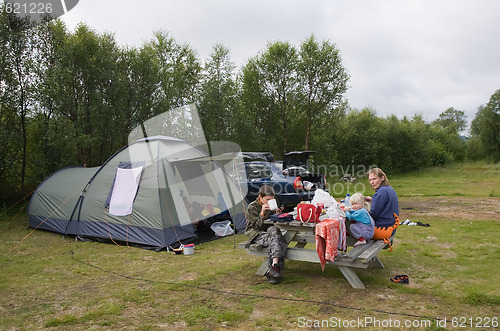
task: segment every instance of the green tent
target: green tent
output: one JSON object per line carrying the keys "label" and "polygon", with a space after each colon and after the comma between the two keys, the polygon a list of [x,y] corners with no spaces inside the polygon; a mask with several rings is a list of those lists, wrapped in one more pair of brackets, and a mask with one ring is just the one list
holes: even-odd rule
{"label": "green tent", "polygon": [[158,250],[197,240],[197,229],[207,226],[218,214],[232,219],[237,231],[245,228],[243,191],[234,183],[221,166],[200,149],[180,139],[162,136],[156,136],[138,140],[116,153],[101,166],[94,168],[71,167],[57,171],[42,182],[32,197],[28,211],[30,227],[71,235],[83,240],[87,239],[118,242],[146,247]]}

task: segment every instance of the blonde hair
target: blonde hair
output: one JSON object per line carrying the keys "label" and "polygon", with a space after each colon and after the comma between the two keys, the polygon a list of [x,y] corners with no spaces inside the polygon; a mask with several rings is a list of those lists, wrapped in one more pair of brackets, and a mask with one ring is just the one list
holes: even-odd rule
{"label": "blonde hair", "polygon": [[365,197],[363,194],[359,193],[354,193],[350,198],[350,200],[349,200],[351,204],[354,203],[361,205],[362,205],[368,210],[370,210],[370,205],[369,203],[365,201]]}
{"label": "blonde hair", "polygon": [[365,198],[361,193],[354,193],[350,198],[350,203],[364,204]]}
{"label": "blonde hair", "polygon": [[384,185],[389,185],[389,181],[387,175],[379,168],[373,168],[368,171],[368,175],[375,175],[380,178],[382,178],[382,180],[381,184]]}

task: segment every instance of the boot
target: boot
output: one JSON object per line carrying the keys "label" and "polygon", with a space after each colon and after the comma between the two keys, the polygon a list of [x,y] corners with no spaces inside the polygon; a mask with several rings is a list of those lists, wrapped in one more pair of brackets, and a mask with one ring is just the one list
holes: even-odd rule
{"label": "boot", "polygon": [[278,284],[280,281],[282,277],[282,275],[281,270],[279,266],[275,264],[273,264],[268,270],[266,273],[266,277],[268,282],[272,284]]}

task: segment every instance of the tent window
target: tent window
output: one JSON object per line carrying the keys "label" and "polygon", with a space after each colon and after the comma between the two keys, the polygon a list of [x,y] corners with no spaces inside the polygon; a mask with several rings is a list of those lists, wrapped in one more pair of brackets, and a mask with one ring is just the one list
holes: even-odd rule
{"label": "tent window", "polygon": [[120,162],[116,172],[114,181],[105,206],[109,208],[109,214],[117,216],[123,216],[131,214],[133,209],[133,205],[139,186],[142,171],[144,167],[144,163]]}

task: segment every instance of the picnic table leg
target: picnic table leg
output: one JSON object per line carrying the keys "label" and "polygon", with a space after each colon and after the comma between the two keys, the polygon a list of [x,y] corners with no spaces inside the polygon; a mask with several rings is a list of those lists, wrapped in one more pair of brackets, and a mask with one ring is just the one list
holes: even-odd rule
{"label": "picnic table leg", "polygon": [[261,265],[258,269],[256,273],[256,275],[260,276],[264,276],[266,273],[268,269],[268,263],[267,258]]}
{"label": "picnic table leg", "polygon": [[373,260],[371,265],[375,268],[382,269],[384,268],[384,265],[383,264],[377,256],[373,259]]}
{"label": "picnic table leg", "polygon": [[288,246],[297,233],[299,231],[295,231],[287,230],[283,237],[287,245]]}
{"label": "picnic table leg", "polygon": [[366,288],[354,271],[351,267],[342,266],[338,266],[338,267],[344,276],[353,288],[361,289],[365,289]]}

